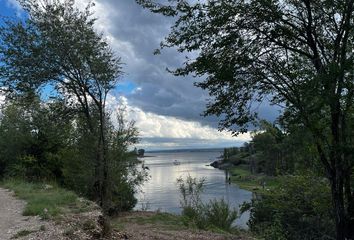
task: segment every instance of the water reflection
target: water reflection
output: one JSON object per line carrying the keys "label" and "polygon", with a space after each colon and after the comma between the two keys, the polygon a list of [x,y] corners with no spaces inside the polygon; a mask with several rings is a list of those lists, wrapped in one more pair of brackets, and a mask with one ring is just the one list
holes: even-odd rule
{"label": "water reflection", "polygon": [[[252,193],[248,191],[241,189],[236,185],[228,184],[228,176],[226,176],[224,171],[219,170],[207,165],[221,155],[221,151],[216,151],[186,152],[162,152],[147,154],[155,156],[144,158],[144,166],[148,167],[151,176],[150,180],[143,185],[141,192],[137,194],[138,203],[135,209],[140,210],[143,208],[148,208],[148,210],[157,210],[179,214],[181,212],[180,203],[180,197],[175,179],[181,177],[185,178],[188,174],[197,178],[205,178],[205,189],[202,196],[203,200],[207,201],[211,199],[219,199],[223,198],[232,206],[236,208],[245,201],[250,201],[252,197]],[[235,223],[241,227],[247,227],[246,223],[249,218],[249,213],[244,213]],[[180,161],[180,165],[173,165],[174,160]]]}

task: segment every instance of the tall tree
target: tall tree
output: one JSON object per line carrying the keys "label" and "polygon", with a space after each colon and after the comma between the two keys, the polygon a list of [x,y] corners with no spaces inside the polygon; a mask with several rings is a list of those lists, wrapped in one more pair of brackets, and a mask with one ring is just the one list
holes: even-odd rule
{"label": "tall tree", "polygon": [[34,0],[20,0],[29,17],[23,22],[6,21],[0,30],[0,59],[2,63],[0,67],[1,86],[11,95],[32,90],[36,90],[49,85],[53,87],[57,96],[64,98],[70,103],[78,106],[78,112],[84,116],[87,131],[93,138],[96,152],[94,193],[96,193],[96,199],[106,214],[108,210],[108,180],[107,127],[108,117],[106,113],[106,99],[109,92],[115,85],[121,73],[121,60],[115,56],[104,37],[97,33],[94,28],[95,19],[93,18],[90,10],[91,4],[83,11],[75,7],[75,1],[69,0],[44,0],[40,1]]}
{"label": "tall tree", "polygon": [[220,124],[221,128],[237,131],[236,125],[246,131],[248,123],[256,118],[256,112],[252,110],[252,103],[271,97],[273,103],[285,105],[294,118],[308,128],[314,138],[319,158],[324,168],[331,185],[331,191],[336,221],[337,240],[354,239],[354,195],[352,183],[353,179],[353,136],[352,132],[353,118],[353,99],[354,89],[353,85],[354,35],[353,0],[320,0],[316,1],[304,0],[295,1],[291,0],[221,0],[195,1],[181,0],[169,1],[165,5],[152,0],[137,0],[138,3],[154,12],[172,17],[175,22],[170,33],[162,44],[162,47],[177,47],[180,52],[188,52],[195,51],[196,58],[189,58],[182,67],[175,71],[176,76],[193,73],[198,76],[207,76],[205,81],[196,84],[207,91],[212,96],[204,115],[214,114],[224,117]]}

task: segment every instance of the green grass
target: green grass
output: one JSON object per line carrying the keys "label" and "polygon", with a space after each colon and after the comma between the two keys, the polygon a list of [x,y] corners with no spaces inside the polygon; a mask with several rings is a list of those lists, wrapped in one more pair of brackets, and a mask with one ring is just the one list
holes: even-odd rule
{"label": "green grass", "polygon": [[[233,167],[229,170],[231,175],[231,179],[233,183],[237,184],[240,188],[259,193],[266,193],[273,189],[278,187],[280,184],[280,178],[278,177],[267,176],[263,174],[253,174],[248,170],[248,166],[246,165],[241,165]],[[265,184],[264,189],[263,188],[262,183],[264,180]]]}
{"label": "green grass", "polygon": [[65,208],[73,207],[78,205],[77,196],[76,194],[70,191],[63,189],[59,187],[54,184],[36,183],[30,183],[18,180],[6,180],[0,184],[3,187],[14,191],[17,197],[26,201],[27,203],[23,215],[28,216],[38,215],[45,219],[55,217],[62,213]]}

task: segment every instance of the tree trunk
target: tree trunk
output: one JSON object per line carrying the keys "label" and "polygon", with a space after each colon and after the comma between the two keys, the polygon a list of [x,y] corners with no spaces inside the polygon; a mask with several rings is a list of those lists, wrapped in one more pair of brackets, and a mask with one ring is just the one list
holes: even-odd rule
{"label": "tree trunk", "polygon": [[[351,228],[354,226],[350,226],[351,218],[349,202],[351,202],[351,192],[348,197],[348,190],[350,193],[350,175],[352,170],[346,158],[346,151],[344,150],[348,142],[346,137],[347,131],[345,115],[342,110],[339,96],[335,93],[336,99],[330,104],[331,118],[331,127],[332,143],[330,147],[330,152],[329,156],[330,164],[332,169],[330,177],[331,188],[334,210],[336,226],[336,239],[339,240],[353,239]],[[336,90],[336,85],[333,85],[333,93],[341,90]],[[343,81],[333,81],[341,83]],[[337,89],[342,89],[339,85]]]}
{"label": "tree trunk", "polygon": [[331,189],[333,205],[335,217],[336,231],[336,239],[339,240],[345,240],[345,235],[346,225],[344,205],[343,192],[343,184],[341,184],[339,178],[336,173],[336,176],[333,176],[331,180]]}
{"label": "tree trunk", "polygon": [[351,174],[351,169],[350,167],[345,169],[347,170],[345,173],[344,180],[344,184],[345,198],[347,205],[347,209],[346,223],[345,236],[348,239],[354,239],[354,203],[353,194],[351,190],[351,184],[350,180]]}
{"label": "tree trunk", "polygon": [[101,178],[101,206],[103,210],[103,235],[108,237],[111,233],[111,227],[109,215],[110,203],[109,181],[108,170],[107,145],[105,132],[106,128],[105,123],[105,114],[104,109],[101,104],[99,107],[100,115],[100,126],[99,130],[101,146],[100,151],[102,168],[101,169],[102,173]]}
{"label": "tree trunk", "polygon": [[336,154],[338,159],[331,160],[335,165],[335,169],[330,179],[331,188],[333,205],[335,217],[336,229],[336,240],[347,240],[354,239],[354,205],[353,196],[351,192],[350,178],[351,174],[351,168],[346,164],[342,164],[344,161],[343,154]]}

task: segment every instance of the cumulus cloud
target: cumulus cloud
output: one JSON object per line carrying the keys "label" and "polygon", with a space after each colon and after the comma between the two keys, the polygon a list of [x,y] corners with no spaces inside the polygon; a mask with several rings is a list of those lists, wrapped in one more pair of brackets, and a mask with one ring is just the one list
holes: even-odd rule
{"label": "cumulus cloud", "polygon": [[144,111],[138,107],[130,105],[128,100],[124,97],[117,98],[113,96],[109,96],[108,101],[108,106],[113,112],[117,112],[123,105],[126,110],[126,118],[129,120],[134,120],[142,138],[142,142],[140,145],[146,148],[167,148],[200,147],[222,147],[226,145],[232,146],[239,145],[250,140],[250,133],[241,134],[236,137],[232,136],[229,132],[220,132],[216,129],[196,121],[188,121],[174,117],[159,115],[155,113]]}

